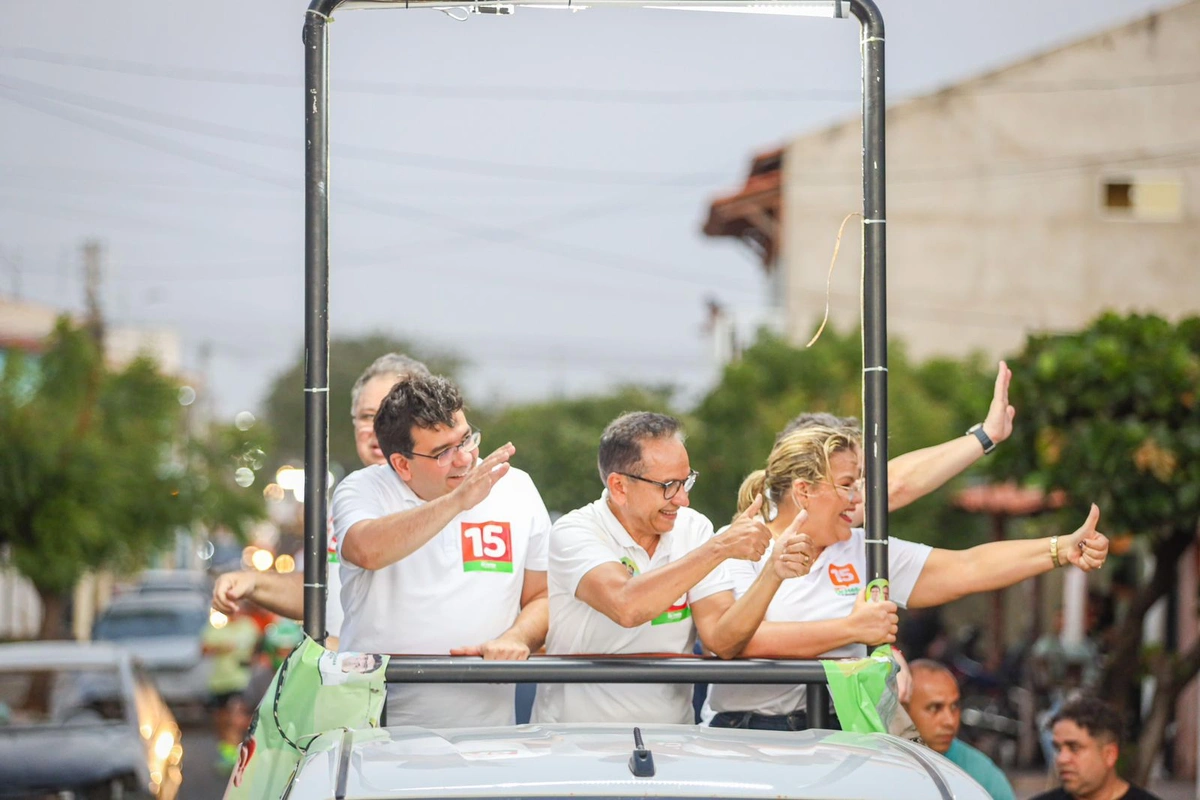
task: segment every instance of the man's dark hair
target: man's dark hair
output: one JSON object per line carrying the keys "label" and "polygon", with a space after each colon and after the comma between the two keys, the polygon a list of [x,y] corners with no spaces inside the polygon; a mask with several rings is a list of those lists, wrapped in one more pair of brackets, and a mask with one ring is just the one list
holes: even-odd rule
{"label": "man's dark hair", "polygon": [[374,423],[375,435],[384,454],[388,459],[396,452],[411,458],[414,445],[413,428],[431,430],[440,426],[453,427],[455,414],[465,407],[458,388],[448,379],[441,376],[410,374],[399,381],[390,391],[377,410]]}
{"label": "man's dark hair", "polygon": [[1061,721],[1069,721],[1086,730],[1094,739],[1113,742],[1120,745],[1123,729],[1121,717],[1110,705],[1098,699],[1089,697],[1080,697],[1066,703],[1054,716],[1051,721],[1051,727]]}
{"label": "man's dark hair", "polygon": [[857,431],[861,431],[861,425],[858,419],[854,417],[839,417],[833,414],[825,412],[805,412],[792,419],[776,437],[776,443],[795,431],[812,427],[823,427],[835,429],[847,428]]}
{"label": "man's dark hair", "polygon": [[639,474],[643,468],[641,442],[681,435],[679,421],[668,415],[651,412],[628,412],[618,417],[607,426],[601,436],[598,457],[598,468],[602,481],[606,482],[609,475],[615,473]]}

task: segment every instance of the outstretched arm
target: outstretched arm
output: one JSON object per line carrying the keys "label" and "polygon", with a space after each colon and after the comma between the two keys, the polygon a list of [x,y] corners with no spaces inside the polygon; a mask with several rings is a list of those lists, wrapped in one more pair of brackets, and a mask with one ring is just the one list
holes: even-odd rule
{"label": "outstretched arm", "polygon": [[1047,538],[992,542],[962,551],[935,549],[930,554],[911,594],[908,606],[914,608],[940,605],[969,594],[1005,588],[1026,579],[1052,570],[1057,566],[1075,565],[1086,572],[1101,568],[1110,549],[1107,537],[1095,529],[1101,513],[1094,503],[1084,524],[1070,535]]}
{"label": "outstretched arm", "polygon": [[246,570],[219,575],[214,587],[212,604],[215,609],[227,614],[233,613],[241,600],[249,600],[276,614],[293,619],[303,619],[303,574],[298,572],[285,574]]}
{"label": "outstretched arm", "polygon": [[[984,455],[983,447],[974,435],[964,435],[940,444],[906,453],[890,460],[888,464],[888,495],[889,511],[895,511],[934,491],[977,461]],[[1008,392],[1012,374],[1006,363],[1001,361],[998,366],[993,396],[986,418],[982,424],[984,432],[997,444],[1007,439],[1012,433],[1015,408],[1009,404]],[[860,505],[853,524],[861,525],[864,511]]]}

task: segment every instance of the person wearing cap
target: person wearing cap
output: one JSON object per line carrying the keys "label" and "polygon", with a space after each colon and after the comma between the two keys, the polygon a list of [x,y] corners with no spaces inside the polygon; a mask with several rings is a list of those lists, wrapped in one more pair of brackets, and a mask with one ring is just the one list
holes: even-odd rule
{"label": "person wearing cap", "polygon": [[[732,584],[722,566],[726,559],[760,559],[771,537],[752,507],[721,535],[714,536],[711,522],[687,506],[699,474],[691,469],[678,420],[663,414],[634,411],[609,423],[599,442],[598,468],[605,487],[600,499],[561,518],[551,531],[549,564],[550,620],[547,654],[691,654],[698,632],[707,650],[723,658],[736,657],[757,628],[769,600],[786,579],[805,575],[812,560],[811,545],[806,536],[786,534],[760,577],[738,601],[733,598]],[[572,722],[693,723],[692,685],[542,684],[538,689],[531,720],[543,723]]]}
{"label": "person wearing cap", "polygon": [[[374,433],[374,418],[379,405],[395,383],[408,374],[429,375],[429,370],[423,363],[405,355],[392,352],[379,357],[356,379],[351,395],[351,413],[357,454],[364,467],[386,462]],[[228,614],[244,598],[274,613],[294,619],[302,619],[304,611],[303,573],[299,571],[287,574],[244,570],[220,575],[215,583],[213,593],[213,608]],[[331,517],[329,525],[326,612],[327,648],[336,649],[343,619],[340,576],[336,537]]]}
{"label": "person wearing cap", "polygon": [[[374,419],[375,436],[387,463],[367,467],[346,477],[334,491],[332,507],[342,572],[344,617],[341,650],[393,654],[473,655],[496,660],[522,660],[541,647],[547,629],[546,554],[549,515],[529,475],[509,464],[516,449],[508,442],[480,460],[481,432],[469,425],[459,389],[441,376],[410,375],[397,382],[380,405]],[[513,724],[514,718],[513,685],[390,685],[386,712],[388,723],[440,727]]]}

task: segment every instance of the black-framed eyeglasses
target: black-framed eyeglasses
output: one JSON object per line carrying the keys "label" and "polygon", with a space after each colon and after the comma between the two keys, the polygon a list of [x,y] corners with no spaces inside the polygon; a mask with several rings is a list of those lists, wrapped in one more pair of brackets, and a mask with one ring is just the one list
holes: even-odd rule
{"label": "black-framed eyeglasses", "polygon": [[439,466],[446,467],[451,463],[456,453],[460,451],[469,453],[479,447],[482,435],[482,431],[478,429],[472,429],[459,444],[447,447],[436,454],[425,454],[413,452],[407,455],[414,456],[435,460]]}
{"label": "black-framed eyeglasses", "polygon": [[681,488],[686,492],[690,492],[697,481],[699,473],[695,470],[691,470],[685,479],[662,482],[629,473],[618,472],[617,474],[660,487],[663,491],[664,499],[668,500],[674,497]]}

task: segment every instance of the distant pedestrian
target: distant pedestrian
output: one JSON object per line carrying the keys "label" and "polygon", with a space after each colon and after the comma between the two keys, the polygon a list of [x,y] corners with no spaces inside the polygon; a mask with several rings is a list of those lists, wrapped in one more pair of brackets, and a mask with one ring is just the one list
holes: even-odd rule
{"label": "distant pedestrian", "polygon": [[204,656],[210,659],[209,704],[218,750],[217,769],[226,774],[232,771],[237,759],[238,749],[250,721],[250,711],[245,694],[251,681],[253,660],[259,644],[260,630],[249,614],[240,607],[236,607],[226,618],[215,617],[205,629],[201,637]]}
{"label": "distant pedestrian", "polygon": [[1070,701],[1053,717],[1052,726],[1055,767],[1061,784],[1060,788],[1036,796],[1033,800],[1159,800],[1156,796],[1124,780],[1117,774],[1116,767],[1120,752],[1122,726],[1120,718],[1114,709],[1098,699],[1085,697]]}
{"label": "distant pedestrian", "polygon": [[1002,771],[988,756],[957,738],[961,723],[960,691],[954,675],[943,665],[931,660],[922,659],[911,662],[910,669],[913,683],[911,696],[906,708],[923,742],[931,749],[943,755],[960,767],[985,788],[994,800],[1014,800],[1014,793],[1010,783]]}

